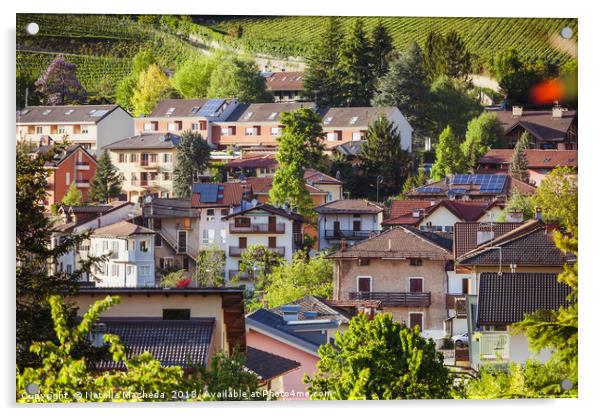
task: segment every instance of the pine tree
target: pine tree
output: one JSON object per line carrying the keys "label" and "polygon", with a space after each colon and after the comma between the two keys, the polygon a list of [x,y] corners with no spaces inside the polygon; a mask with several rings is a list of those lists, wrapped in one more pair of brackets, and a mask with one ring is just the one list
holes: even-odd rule
{"label": "pine tree", "polygon": [[192,183],[198,180],[198,175],[202,173],[208,166],[210,159],[210,147],[200,134],[187,131],[182,134],[176,149],[176,159],[172,179],[174,193],[176,197],[189,197],[191,194]]}
{"label": "pine tree", "polygon": [[530,179],[530,175],[528,171],[528,165],[526,156],[525,151],[525,143],[528,142],[528,133],[524,132],[516,143],[514,151],[509,168],[509,172],[512,177],[521,181],[528,183]]}
{"label": "pine tree", "polygon": [[343,85],[345,101],[346,105],[354,107],[361,106],[369,106],[374,90],[375,77],[372,68],[373,57],[371,45],[366,33],[363,21],[356,18],[349,34],[344,41],[341,51],[341,61],[340,65],[342,74],[339,80]]}
{"label": "pine tree", "polygon": [[35,83],[36,91],[41,97],[44,104],[53,105],[80,104],[84,102],[86,95],[85,90],[79,81],[76,75],[76,65],[72,63],[67,62],[63,54],[59,54],[51,63],[38,79]]}
{"label": "pine tree", "polygon": [[67,192],[61,201],[61,204],[70,206],[75,205],[79,205],[81,202],[81,196],[82,196],[81,192],[77,187],[74,180],[70,185]]}
{"label": "pine tree", "polygon": [[445,37],[444,44],[444,58],[442,66],[443,70],[442,74],[452,78],[456,78],[466,80],[472,69],[471,56],[466,47],[464,42],[456,31],[451,30]]}
{"label": "pine tree", "polygon": [[380,19],[372,30],[371,35],[371,44],[373,60],[373,75],[375,78],[379,78],[385,75],[388,71],[392,53],[394,50],[392,37],[386,27]]}
{"label": "pine tree", "polygon": [[445,44],[444,38],[437,32],[432,31],[428,33],[424,46],[424,55],[423,53],[425,69],[431,80],[436,79],[439,75],[443,73],[442,66]]}
{"label": "pine tree", "polygon": [[466,168],[464,158],[458,142],[454,135],[451,127],[447,126],[442,132],[439,137],[438,144],[436,150],[436,161],[431,170],[431,178],[438,180],[444,178],[448,175],[461,173],[465,172]]}
{"label": "pine tree", "polygon": [[292,112],[283,114],[280,121],[284,127],[282,136],[278,140],[279,145],[276,155],[279,166],[273,178],[273,185],[269,192],[270,203],[281,205],[286,204],[306,217],[313,217],[312,202],[304,178],[304,168],[314,165],[320,160],[323,148],[321,140],[323,136],[320,115],[308,108],[301,108]]}
{"label": "pine tree", "polygon": [[98,161],[95,173],[90,183],[90,199],[96,202],[107,203],[112,198],[117,198],[121,193],[121,181],[118,170],[112,163],[108,152],[105,150]]}
{"label": "pine tree", "polygon": [[343,102],[343,94],[341,85],[340,62],[340,49],[344,39],[340,24],[336,17],[330,17],[316,44],[312,49],[307,59],[307,67],[303,79],[304,96],[316,102],[319,107],[340,106]]}
{"label": "pine tree", "polygon": [[406,177],[407,177],[411,167],[410,158],[407,152],[401,149],[400,142],[400,135],[393,123],[388,120],[384,115],[380,115],[368,129],[366,141],[362,147],[358,156],[360,160],[360,167],[364,172],[367,183],[374,186],[373,191],[365,189],[371,197],[376,195],[376,183],[378,176],[382,176],[382,183],[379,183],[379,200],[395,194],[399,192]]}
{"label": "pine tree", "polygon": [[406,51],[400,52],[391,64],[387,73],[376,81],[376,91],[372,102],[372,106],[396,106],[414,129],[414,135],[419,137],[425,135],[428,131],[428,123],[427,116],[430,97],[428,75],[424,67],[423,53],[417,43],[413,42]]}

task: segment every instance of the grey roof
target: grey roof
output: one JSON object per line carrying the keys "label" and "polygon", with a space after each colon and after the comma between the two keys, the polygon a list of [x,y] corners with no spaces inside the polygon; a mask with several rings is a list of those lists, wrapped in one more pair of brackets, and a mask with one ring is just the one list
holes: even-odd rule
{"label": "grey roof", "polygon": [[[304,321],[314,319],[322,319],[337,320],[343,323],[348,323],[352,317],[347,312],[335,308],[328,305],[327,301],[319,297],[309,295],[288,303],[288,305],[299,305],[300,309],[296,316],[299,321]],[[282,305],[271,309],[270,311],[282,317],[284,313]],[[305,312],[315,312],[317,313],[315,317],[310,316]]]}
{"label": "grey roof", "polygon": [[[155,318],[101,318],[98,322],[106,324],[106,333],[117,335],[128,348],[126,355],[127,359],[147,351],[164,366],[181,366],[185,368],[198,364],[205,366],[208,360],[215,322],[215,318],[193,318],[189,320],[166,320]],[[101,369],[124,369],[124,364],[103,360],[97,364]]]}
{"label": "grey roof", "polygon": [[148,149],[173,149],[180,143],[180,136],[170,133],[143,133],[138,135],[123,139],[103,147],[103,149],[112,150]]}
{"label": "grey roof", "polygon": [[565,307],[569,305],[567,297],[572,290],[568,285],[558,282],[557,275],[548,273],[504,273],[500,276],[496,273],[481,273],[479,285],[477,316],[477,325],[514,324],[524,319],[525,314],[532,313],[538,310],[556,310],[561,306]]}
{"label": "grey roof", "polygon": [[523,110],[522,116],[518,117],[513,116],[512,110],[505,111],[503,110],[492,111],[499,119],[505,134],[511,131],[519,125],[541,140],[546,141],[556,141],[565,139],[568,130],[577,115],[577,111],[563,111],[562,118],[552,118],[552,110]]}
{"label": "grey roof", "polygon": [[162,218],[195,218],[200,216],[199,210],[198,210],[191,207],[191,198],[162,198],[154,197],[149,205],[145,203],[143,207],[143,217]]}
{"label": "grey roof", "polygon": [[93,236],[100,237],[125,237],[134,235],[145,234],[154,234],[156,233],[152,230],[132,223],[127,221],[123,221],[116,223],[103,227],[97,229],[93,231]]}
{"label": "grey roof", "polygon": [[268,381],[296,369],[300,367],[300,363],[296,361],[274,354],[251,347],[247,347],[246,354],[245,367],[257,375],[261,381]]}
{"label": "grey roof", "polygon": [[389,116],[397,107],[334,107],[326,110],[323,116],[322,121],[323,128],[349,128],[366,127],[370,125],[381,115]]}
{"label": "grey roof", "polygon": [[294,221],[303,221],[304,217],[296,213],[287,211],[281,208],[268,204],[259,204],[255,206],[244,210],[235,212],[221,218],[228,219],[232,217],[240,216],[252,211],[261,210],[290,219]]}
{"label": "grey roof", "polygon": [[[194,117],[198,111],[207,101],[207,99],[165,99],[160,101],[152,112],[148,117]],[[174,111],[168,111],[172,109]]]}
{"label": "grey roof", "polygon": [[315,211],[321,214],[377,214],[383,212],[384,208],[379,204],[363,199],[340,199],[342,200],[337,200],[326,203],[314,208]]}
{"label": "grey roof", "polygon": [[117,105],[73,105],[71,106],[34,106],[26,107],[17,114],[17,123],[28,124],[39,123],[73,123],[96,124],[106,117],[116,109],[121,107]]}
{"label": "grey roof", "polygon": [[[315,105],[313,102],[284,102],[282,103],[267,103],[245,104],[240,104],[227,119],[228,123],[233,121],[246,123],[261,122],[278,122],[283,112],[290,112],[300,108],[308,108],[313,109]],[[272,118],[269,117],[276,113]]]}

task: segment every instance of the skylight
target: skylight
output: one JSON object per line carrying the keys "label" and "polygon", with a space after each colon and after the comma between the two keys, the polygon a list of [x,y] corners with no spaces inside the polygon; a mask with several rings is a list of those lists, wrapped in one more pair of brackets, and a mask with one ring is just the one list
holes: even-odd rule
{"label": "skylight", "polygon": [[45,116],[46,115],[50,114],[52,110],[50,109],[48,109],[46,110],[41,114]]}
{"label": "skylight", "polygon": [[358,118],[359,117],[355,116],[351,118],[350,123],[351,124],[355,124],[357,122]]}
{"label": "skylight", "polygon": [[168,116],[172,115],[175,111],[175,107],[172,107],[168,109],[166,113],[167,117]]}
{"label": "skylight", "polygon": [[324,120],[324,124],[326,125],[330,124],[333,118],[334,117],[328,116],[330,117],[326,117]]}
{"label": "skylight", "polygon": [[70,109],[68,110],[63,114],[68,115],[69,115],[73,113],[75,111],[74,109]]}
{"label": "skylight", "polygon": [[108,110],[96,110],[89,114],[92,117],[99,117],[103,116],[108,113]]}
{"label": "skylight", "polygon": [[245,120],[249,120],[253,115],[253,113],[254,112],[250,111],[246,113],[244,117]]}
{"label": "skylight", "polygon": [[273,112],[273,114],[272,112],[268,118],[270,120],[274,120],[275,118],[278,114],[277,112]]}

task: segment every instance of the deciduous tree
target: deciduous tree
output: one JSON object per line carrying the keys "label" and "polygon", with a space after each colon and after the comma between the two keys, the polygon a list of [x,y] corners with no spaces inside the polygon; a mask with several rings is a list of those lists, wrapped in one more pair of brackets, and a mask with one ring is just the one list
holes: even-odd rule
{"label": "deciduous tree", "polygon": [[269,283],[270,276],[275,268],[283,263],[283,258],[279,254],[265,246],[259,245],[250,245],[241,255],[241,260],[239,264],[239,272],[253,276],[254,284],[255,288],[262,291]]}
{"label": "deciduous tree", "polygon": [[171,80],[172,84],[182,97],[189,99],[206,97],[214,70],[219,66],[221,56],[203,57],[196,57],[189,60],[182,64],[174,74]]}
{"label": "deciduous tree", "polygon": [[224,286],[225,282],[224,275],[225,257],[225,253],[216,246],[211,247],[200,251],[196,259],[196,272],[193,279],[202,287],[217,287]]}
{"label": "deciduous tree", "polygon": [[51,63],[35,82],[36,92],[41,96],[43,104],[50,105],[82,104],[85,100],[86,94],[85,90],[76,76],[76,65],[67,61],[61,53]]}
{"label": "deciduous tree", "polygon": [[431,137],[439,135],[446,126],[451,126],[455,134],[459,137],[464,137],[468,122],[482,112],[482,108],[477,97],[473,92],[469,91],[466,83],[460,80],[444,76],[441,76],[432,83],[430,91],[430,98],[428,110],[428,119],[430,123]]}
{"label": "deciduous tree", "polygon": [[228,57],[230,58],[221,59],[214,71],[212,73],[209,86],[207,90],[207,97],[212,98],[226,98],[233,97],[242,102],[251,102],[260,103],[273,101],[273,97],[266,89],[265,79],[260,76],[258,67],[253,61],[237,58],[239,57]]}
{"label": "deciduous tree", "polygon": [[491,149],[498,148],[504,148],[504,140],[503,130],[500,122],[496,115],[490,112],[484,112],[479,116],[474,118],[467,124],[466,138],[461,147],[469,169],[474,173],[477,169],[479,159]]}
{"label": "deciduous tree", "polygon": [[175,165],[172,178],[173,183],[174,193],[177,197],[189,197],[191,193],[191,189],[192,183],[196,181],[198,177],[208,166],[210,159],[210,147],[207,142],[200,134],[189,131],[185,131],[181,136],[176,149],[176,156]]}
{"label": "deciduous tree", "polygon": [[175,97],[175,93],[171,85],[167,76],[156,64],[151,64],[147,70],[140,73],[136,86],[133,91],[132,99],[131,100],[133,111],[135,116],[151,114],[158,102],[166,98]]}
{"label": "deciduous tree", "polygon": [[447,126],[440,135],[436,151],[436,160],[431,170],[431,178],[437,180],[442,179],[451,174],[456,174],[465,172],[466,166],[460,146],[450,126]]}

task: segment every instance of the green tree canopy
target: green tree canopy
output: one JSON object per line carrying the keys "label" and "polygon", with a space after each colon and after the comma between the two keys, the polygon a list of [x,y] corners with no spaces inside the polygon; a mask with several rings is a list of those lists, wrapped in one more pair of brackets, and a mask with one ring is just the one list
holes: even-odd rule
{"label": "green tree canopy", "polygon": [[273,101],[273,97],[266,89],[265,79],[260,76],[258,67],[253,61],[237,58],[239,57],[228,57],[220,60],[217,66],[212,73],[207,91],[207,97],[212,98],[222,98],[235,97],[241,102],[251,102],[260,103]]}
{"label": "green tree canopy", "polygon": [[466,80],[471,71],[472,67],[471,56],[459,34],[453,30],[444,35],[435,32],[429,32],[425,42],[425,61],[426,69],[430,76],[433,80],[441,76]]}
{"label": "green tree canopy", "polygon": [[448,175],[453,174],[464,173],[466,169],[466,165],[464,159],[460,146],[450,126],[447,126],[442,132],[439,138],[436,153],[436,160],[431,170],[431,178],[437,180],[445,178]]}
{"label": "green tree canopy", "polygon": [[182,97],[189,99],[206,97],[210,85],[212,74],[219,65],[221,54],[210,57],[195,57],[188,60],[181,65],[174,74],[171,80],[172,84]]}
{"label": "green tree canopy", "polygon": [[248,273],[254,277],[254,285],[257,290],[264,290],[269,283],[269,279],[274,269],[283,263],[283,258],[273,250],[261,245],[250,245],[241,255],[241,260],[239,264],[239,271],[242,273]]}
{"label": "green tree canopy", "polygon": [[340,58],[340,49],[344,39],[340,24],[336,17],[330,17],[324,29],[317,37],[317,41],[311,50],[307,58],[307,68],[304,75],[303,80],[304,95],[315,101],[319,107],[340,106],[343,102],[343,93],[341,85]]}
{"label": "green tree canopy", "polygon": [[191,192],[192,183],[196,181],[199,175],[208,167],[210,159],[210,147],[206,140],[198,133],[187,131],[181,134],[179,145],[178,143],[176,150],[176,160],[172,178],[174,193],[177,197],[189,197]]}
{"label": "green tree canopy", "polygon": [[225,258],[225,253],[216,246],[213,246],[207,249],[200,250],[196,260],[196,271],[193,279],[202,287],[217,287],[224,286],[225,282],[224,276]]}
{"label": "green tree canopy", "polygon": [[528,133],[524,132],[519,140],[517,142],[513,154],[509,168],[509,174],[514,178],[520,180],[524,182],[529,183],[530,179],[530,175],[528,171],[528,164],[525,152],[526,148],[524,144],[528,142]]}
{"label": "green tree canopy", "polygon": [[530,89],[536,84],[544,79],[545,75],[541,70],[524,62],[515,49],[508,50],[500,51],[495,55],[493,65],[495,75],[502,91],[506,94],[506,98],[509,104],[527,104],[530,100]]}
{"label": "green tree canopy", "polygon": [[161,100],[168,98],[175,97],[175,93],[171,85],[167,76],[156,64],[152,64],[147,70],[140,73],[136,86],[133,91],[131,102],[134,115],[146,115],[150,114]]}
{"label": "green tree canopy", "polygon": [[393,40],[388,30],[380,19],[371,31],[371,45],[373,60],[373,77],[377,78],[383,76],[388,72],[389,62],[391,59],[392,52],[394,51]]}
{"label": "green tree canopy", "polygon": [[82,195],[80,191],[76,184],[74,180],[70,185],[67,192],[61,201],[61,204],[66,205],[81,205],[81,199]]}
{"label": "green tree canopy", "polygon": [[541,181],[534,196],[534,203],[542,209],[542,213],[544,221],[556,221],[565,227],[571,229],[576,229],[578,224],[578,187],[577,172],[572,167],[556,167]]}
{"label": "green tree canopy", "polygon": [[147,70],[150,65],[157,63],[153,52],[149,49],[141,49],[134,57],[132,61],[132,69],[130,73],[120,81],[116,88],[116,103],[131,112],[133,108],[132,102],[132,98],[141,73]]}
{"label": "green tree canopy", "polygon": [[90,183],[90,198],[92,201],[106,203],[112,198],[117,198],[121,193],[121,181],[118,170],[112,163],[108,152],[105,150],[98,160],[95,173]]}
{"label": "green tree canopy", "polygon": [[388,72],[377,80],[375,95],[371,102],[373,106],[396,106],[414,129],[414,135],[423,136],[429,132],[429,124],[427,119],[430,96],[428,76],[424,68],[422,51],[416,42],[412,42],[406,51],[398,53],[396,58],[391,62]]}
{"label": "green tree canopy", "polygon": [[350,29],[350,32],[343,42],[341,49],[341,54],[340,65],[342,76],[339,80],[343,87],[343,92],[346,104],[349,106],[369,106],[374,90],[375,75],[372,64],[373,60],[372,49],[362,19],[356,19]]}
{"label": "green tree canopy", "polygon": [[[411,160],[408,153],[401,149],[400,135],[393,123],[388,120],[384,115],[380,115],[368,129],[366,140],[359,153],[359,158],[361,166],[365,173],[365,178],[368,183],[375,186],[379,175],[383,179],[379,186],[379,198],[393,195],[399,192],[406,177],[411,170]],[[374,188],[374,193],[370,192],[371,197],[375,195],[376,188]]]}
{"label": "green tree canopy", "polygon": [[368,320],[367,315],[361,314],[352,318],[348,331],[337,333],[334,344],[330,343],[319,347],[318,372],[311,377],[305,376],[305,383],[312,399],[354,400],[434,399],[451,398],[452,390],[452,378],[443,362],[443,356],[437,352],[434,341],[423,338],[418,327],[410,329],[392,319],[391,314],[377,314],[373,320]]}
{"label": "green tree canopy", "polygon": [[474,172],[478,166],[478,160],[491,149],[505,147],[503,131],[501,124],[496,115],[490,112],[483,112],[482,114],[474,118],[468,123],[466,133],[466,138],[462,145],[462,151],[467,162],[468,168]]}
{"label": "green tree canopy", "polygon": [[305,296],[309,295],[327,298],[332,297],[332,264],[330,260],[326,258],[324,254],[320,254],[314,257],[308,258],[303,251],[296,251],[291,262],[284,262],[274,268],[268,279],[268,283],[265,289],[264,299],[270,308],[285,304]]}

